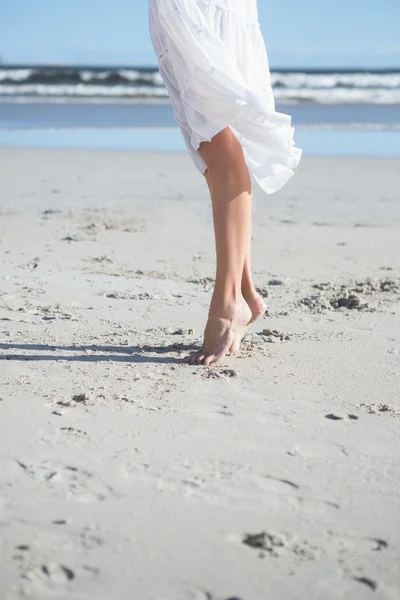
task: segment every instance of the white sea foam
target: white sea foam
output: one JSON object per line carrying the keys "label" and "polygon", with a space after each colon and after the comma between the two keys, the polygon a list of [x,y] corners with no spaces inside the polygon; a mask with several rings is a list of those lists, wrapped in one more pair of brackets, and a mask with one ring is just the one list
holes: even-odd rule
{"label": "white sea foam", "polygon": [[5,85],[0,87],[0,93],[6,96],[13,96],[21,94],[26,96],[69,97],[121,97],[169,97],[165,88],[156,88],[143,86],[131,87],[119,85],[113,86],[89,85],[82,84],[72,85],[60,85],[30,84],[22,86],[14,85]]}
{"label": "white sea foam", "polygon": [[354,88],[365,89],[371,88],[382,89],[400,89],[400,73],[332,73],[328,74],[310,73],[284,73],[275,72],[271,73],[272,86],[299,89],[332,89],[339,88],[350,89]]}
{"label": "white sea foam", "polygon": [[378,104],[400,104],[400,89],[362,89],[358,88],[346,89],[341,88],[327,89],[317,89],[305,88],[301,89],[295,88],[275,88],[274,95],[277,101],[284,102],[292,102],[296,103],[309,101],[310,102],[326,104],[357,104],[361,103]]}
{"label": "white sea foam", "polygon": [[[101,98],[167,98],[167,93],[158,71],[153,69],[133,68],[98,69],[71,67],[29,67],[24,68],[0,68],[0,97],[15,97],[28,96],[32,97]],[[306,71],[302,72],[272,71],[271,78],[275,97],[279,103],[297,103],[310,102],[326,104],[343,104],[360,103],[383,104],[400,104],[400,71],[346,72],[328,72]]]}
{"label": "white sea foam", "polygon": [[6,70],[0,68],[0,82],[7,80],[11,80],[16,82],[19,81],[24,81],[28,79],[32,73],[32,69],[14,69]]}

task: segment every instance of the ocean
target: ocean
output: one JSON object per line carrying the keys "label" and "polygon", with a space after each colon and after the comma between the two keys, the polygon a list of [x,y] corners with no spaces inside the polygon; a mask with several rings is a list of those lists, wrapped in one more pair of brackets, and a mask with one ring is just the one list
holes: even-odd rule
{"label": "ocean", "polygon": [[[0,65],[0,145],[69,147],[183,150],[184,146],[176,126],[166,90],[156,68],[142,67],[89,67]],[[271,71],[271,81],[278,111],[290,114],[296,129],[296,144],[310,154],[338,154],[384,156],[400,156],[400,69],[348,70],[279,69]]]}

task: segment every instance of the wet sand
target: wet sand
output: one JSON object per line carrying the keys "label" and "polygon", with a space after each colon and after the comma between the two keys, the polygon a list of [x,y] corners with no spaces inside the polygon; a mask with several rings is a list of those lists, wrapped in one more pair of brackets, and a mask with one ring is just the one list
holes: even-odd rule
{"label": "wet sand", "polygon": [[339,600],[396,599],[400,597],[400,442],[400,165],[394,160],[304,158],[295,177],[280,193],[267,197],[257,190],[254,204],[253,263],[256,282],[268,305],[268,314],[251,329],[240,354],[209,368],[182,364],[182,358],[200,343],[214,277],[214,248],[211,209],[206,186],[186,155],[122,152],[0,149],[0,561],[0,598],[135,600]]}

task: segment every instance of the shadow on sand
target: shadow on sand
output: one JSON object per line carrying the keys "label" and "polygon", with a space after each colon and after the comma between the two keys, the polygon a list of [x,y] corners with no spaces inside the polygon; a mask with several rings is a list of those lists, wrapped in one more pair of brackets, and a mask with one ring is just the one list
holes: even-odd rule
{"label": "shadow on sand", "polygon": [[[98,362],[156,363],[166,363],[179,364],[183,362],[183,357],[178,357],[164,356],[167,354],[181,352],[188,353],[197,349],[197,345],[180,343],[165,345],[119,346],[105,346],[87,345],[66,346],[31,344],[3,344],[0,344],[0,350],[4,350],[9,352],[8,354],[0,355],[0,360],[41,361]],[[64,352],[90,352],[90,354],[70,355]],[[14,352],[20,350],[33,353],[31,354],[18,354]],[[38,352],[43,352],[43,354],[38,354]],[[101,354],[105,352],[110,354]]]}

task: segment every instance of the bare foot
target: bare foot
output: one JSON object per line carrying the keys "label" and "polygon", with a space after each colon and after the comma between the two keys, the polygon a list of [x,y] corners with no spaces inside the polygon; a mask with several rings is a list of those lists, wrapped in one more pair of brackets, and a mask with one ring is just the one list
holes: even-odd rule
{"label": "bare foot", "polygon": [[253,292],[244,296],[247,303],[251,311],[251,317],[244,330],[241,335],[236,335],[234,340],[229,350],[230,353],[234,353],[239,351],[240,349],[241,342],[246,332],[248,327],[263,316],[267,310],[267,306],[260,294]]}
{"label": "bare foot", "polygon": [[215,307],[210,312],[204,333],[204,339],[202,347],[199,351],[186,358],[184,361],[190,364],[202,364],[207,366],[220,360],[227,354],[237,338],[242,338],[244,334],[246,326],[252,318],[252,313],[246,301],[243,298],[234,305],[219,312]]}
{"label": "bare foot", "polygon": [[260,294],[256,292],[249,295],[244,296],[246,301],[250,308],[252,313],[252,317],[248,324],[248,326],[250,325],[263,316],[267,310],[267,306]]}

